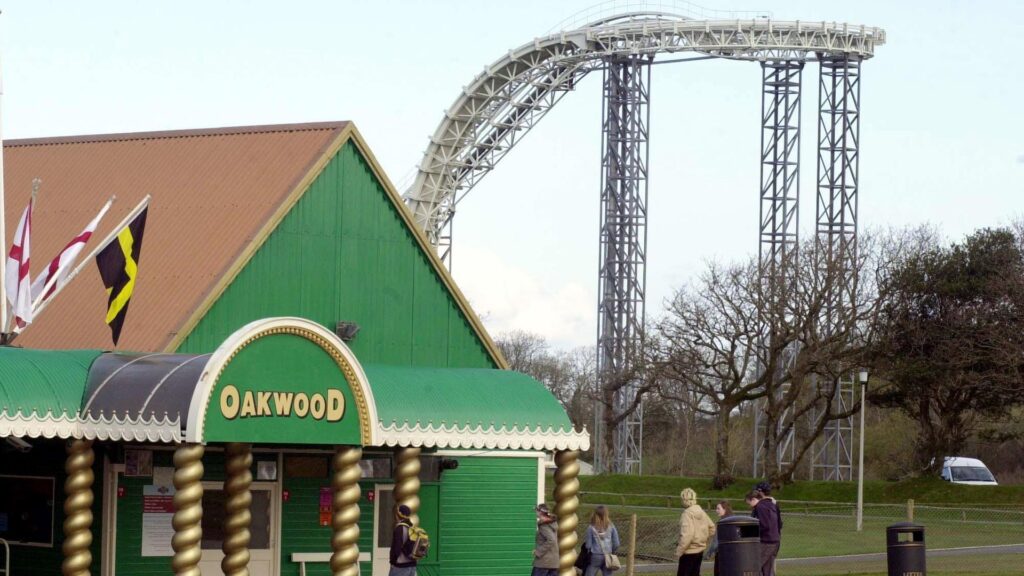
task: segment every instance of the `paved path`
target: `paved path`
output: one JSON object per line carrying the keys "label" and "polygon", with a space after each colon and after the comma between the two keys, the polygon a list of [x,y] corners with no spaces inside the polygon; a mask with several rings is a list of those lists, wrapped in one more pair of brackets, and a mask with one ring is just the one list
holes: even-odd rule
{"label": "paved path", "polygon": [[[969,556],[1003,554],[1024,554],[1024,544],[1016,544],[1014,545],[1003,545],[955,548],[928,550],[926,554],[928,558],[956,556]],[[797,558],[781,558],[777,560],[778,565],[808,565],[831,564],[839,562],[886,562],[886,553],[882,553],[874,553],[836,556]],[[664,563],[637,565],[635,571],[639,573],[655,573],[675,570],[677,564]],[[702,568],[702,572],[710,573],[713,567],[712,563],[706,562]]]}

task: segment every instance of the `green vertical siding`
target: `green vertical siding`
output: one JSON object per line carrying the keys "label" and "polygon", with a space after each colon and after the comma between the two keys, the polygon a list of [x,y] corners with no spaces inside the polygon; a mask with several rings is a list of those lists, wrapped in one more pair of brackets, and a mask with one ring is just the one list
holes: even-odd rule
{"label": "green vertical siding", "polygon": [[[63,557],[62,552],[64,515],[63,511],[65,474],[64,469],[65,455],[64,440],[29,439],[34,448],[28,453],[8,452],[0,460],[0,475],[15,475],[53,477],[55,494],[53,528],[53,547],[10,545],[11,576],[52,576],[60,573]],[[93,485],[94,498],[92,530],[93,534],[91,574],[100,574],[102,537],[104,533],[102,507],[103,452],[101,447],[96,446],[93,470],[95,479]],[[0,548],[0,560],[4,553]]]}
{"label": "green vertical siding", "polygon": [[535,536],[535,515],[532,508],[536,505],[538,460],[531,458],[467,458],[459,458],[459,467],[455,470],[445,471],[441,491],[441,518],[439,530],[439,546],[444,576],[520,576],[531,572],[533,547]]}
{"label": "green vertical siding", "polygon": [[[171,557],[145,557],[141,556],[142,544],[142,523],[143,519],[142,506],[143,487],[153,483],[152,477],[127,477],[119,473],[117,477],[117,486],[123,490],[123,494],[117,498],[116,520],[115,568],[116,574],[127,574],[133,576],[166,576],[171,573]],[[211,451],[203,457],[204,481],[223,477],[223,458],[221,453]],[[153,450],[153,467],[173,467],[173,452],[166,450]],[[107,537],[115,536],[112,532]]]}
{"label": "green vertical siding", "polygon": [[[304,478],[285,480],[283,487],[290,492],[290,499],[282,504],[281,561],[280,576],[299,576],[299,565],[291,562],[291,554],[298,552],[330,552],[331,528],[319,526],[319,495],[321,487],[330,487],[329,479]],[[360,531],[359,546],[360,552],[373,553],[374,504],[366,495],[374,489],[376,484],[387,484],[392,482],[378,479],[360,482],[363,496],[360,502]],[[438,523],[439,488],[437,484],[424,483],[421,489],[421,524],[432,537],[436,538]],[[438,574],[438,552],[432,545],[431,553],[421,564],[418,576],[430,576]],[[307,564],[307,576],[330,576],[329,564]],[[372,574],[371,565],[363,562],[361,568],[364,575]]]}
{"label": "green vertical siding", "polygon": [[358,322],[362,329],[350,346],[362,362],[444,367],[496,367],[477,335],[388,198],[387,194],[354,144],[345,144],[178,349],[182,352],[197,353],[213,351],[233,331],[251,321],[269,316],[288,315],[306,317],[332,329],[339,320]]}
{"label": "green vertical siding", "polygon": [[[283,489],[289,491],[289,500],[282,503],[281,534],[281,576],[299,576],[299,565],[291,561],[291,554],[299,552],[331,552],[331,527],[319,525],[319,499],[321,487],[330,487],[330,480],[326,477],[322,479],[311,478],[285,479]],[[371,483],[360,482],[364,497],[359,504],[361,512],[359,522],[360,530],[359,547],[361,552],[368,551],[372,542],[373,520],[373,505],[366,497],[366,491],[373,488]],[[330,576],[330,571],[328,563],[307,564],[307,576]],[[370,574],[368,563],[362,567],[364,574]]]}
{"label": "green vertical siding", "polygon": [[166,576],[171,573],[171,557],[145,557],[141,556],[142,544],[142,495],[144,486],[152,484],[152,477],[126,477],[118,475],[118,486],[123,489],[123,495],[117,499],[116,544],[116,573],[135,576]]}

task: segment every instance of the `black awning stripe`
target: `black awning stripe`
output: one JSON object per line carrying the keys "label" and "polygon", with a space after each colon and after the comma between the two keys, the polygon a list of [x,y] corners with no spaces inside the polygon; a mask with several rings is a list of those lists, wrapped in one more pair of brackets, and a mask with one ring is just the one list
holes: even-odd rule
{"label": "black awning stripe", "polygon": [[120,366],[105,378],[95,390],[81,411],[82,414],[88,414],[88,413],[93,401],[103,389],[118,373],[134,363],[144,359],[166,355],[162,353],[154,353],[137,357]]}
{"label": "black awning stripe", "polygon": [[208,359],[213,354],[203,354],[185,360],[177,365],[165,374],[156,385],[152,389],[138,412],[140,417],[144,414],[150,402],[154,396],[161,387],[176,371],[194,361],[199,359],[206,358]]}

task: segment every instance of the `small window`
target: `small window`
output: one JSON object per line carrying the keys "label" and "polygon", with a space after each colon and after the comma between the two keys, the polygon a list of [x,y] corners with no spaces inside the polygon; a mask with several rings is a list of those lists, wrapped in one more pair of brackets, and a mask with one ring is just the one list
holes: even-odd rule
{"label": "small window", "polygon": [[286,455],[284,459],[284,478],[328,478],[330,465],[328,456],[322,455],[315,455],[311,456],[301,455]]}
{"label": "small window", "polygon": [[379,490],[377,500],[378,511],[377,548],[387,548],[391,546],[395,524],[395,513],[394,509],[395,505],[393,490],[390,488]]}
{"label": "small window", "polygon": [[53,547],[53,537],[55,482],[54,477],[0,476],[0,537],[6,540],[12,545],[20,545]]}
{"label": "small window", "polygon": [[[209,550],[220,550],[223,544],[226,515],[225,505],[226,495],[222,489],[204,489],[202,504],[203,511],[202,522],[202,549]],[[249,549],[262,550],[270,549],[271,519],[271,499],[269,490],[252,490],[251,519],[250,530],[251,538]]]}
{"label": "small window", "polygon": [[994,478],[988,469],[984,467],[955,466],[950,468],[953,480],[963,482],[977,481],[984,482],[995,482]]}
{"label": "small window", "polygon": [[360,461],[359,464],[362,474],[362,479],[388,479],[392,478],[392,469],[391,467],[392,461],[390,456],[386,456],[374,457],[372,456]]}

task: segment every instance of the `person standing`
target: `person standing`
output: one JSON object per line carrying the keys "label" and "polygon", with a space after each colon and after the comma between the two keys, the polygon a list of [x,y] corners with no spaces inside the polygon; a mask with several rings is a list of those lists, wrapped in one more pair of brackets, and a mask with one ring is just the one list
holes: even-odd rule
{"label": "person standing", "polygon": [[411,518],[411,509],[403,504],[396,507],[396,523],[393,534],[389,557],[390,565],[389,576],[417,576],[417,560],[412,556],[415,543],[409,535],[413,525]]}
{"label": "person standing", "polygon": [[781,542],[782,519],[776,501],[761,490],[755,489],[747,494],[746,499],[747,504],[752,508],[752,516],[758,520],[760,531],[760,550],[761,576],[775,576],[775,563],[779,550]]}
{"label": "person standing", "polygon": [[698,503],[695,491],[690,488],[685,488],[680,494],[683,509],[680,518],[680,534],[676,552],[679,557],[677,576],[699,576],[702,560],[710,539],[716,532],[716,527]]}
{"label": "person standing", "polygon": [[557,542],[556,517],[551,514],[547,505],[542,503],[534,507],[537,515],[537,530],[535,542],[533,568],[531,576],[558,576],[559,560],[559,552]]}
{"label": "person standing", "polygon": [[[718,547],[718,536],[717,531],[712,536],[705,554],[705,559],[709,560],[714,559],[714,565],[713,572],[714,576],[719,576],[720,572],[719,566]],[[721,500],[716,505],[716,513],[719,520],[734,515],[731,505],[727,500]]]}
{"label": "person standing", "polygon": [[591,560],[585,571],[583,576],[595,576],[599,573],[603,576],[609,576],[614,571],[605,565],[605,554],[614,554],[620,545],[620,539],[616,528],[611,521],[607,507],[599,504],[591,515],[590,523],[585,534],[585,542],[591,553]]}

